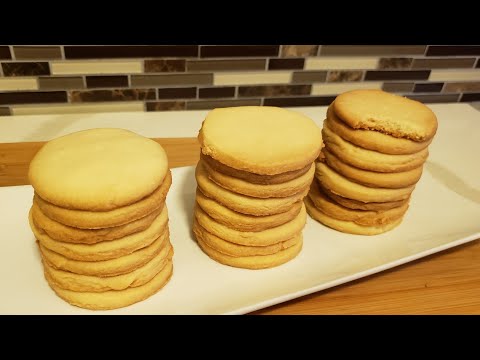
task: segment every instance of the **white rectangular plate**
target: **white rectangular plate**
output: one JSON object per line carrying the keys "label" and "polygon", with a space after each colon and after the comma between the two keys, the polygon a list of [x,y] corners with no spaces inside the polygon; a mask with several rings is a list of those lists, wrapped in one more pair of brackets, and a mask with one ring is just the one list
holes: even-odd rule
{"label": "white rectangular plate", "polygon": [[173,169],[173,184],[169,193],[167,203],[169,209],[171,240],[175,250],[174,263],[174,274],[171,280],[159,293],[140,303],[119,310],[95,312],[73,307],[57,297],[45,281],[38,251],[27,218],[33,192],[30,186],[0,188],[0,277],[1,289],[0,314],[238,314],[249,312],[360,278],[475,239],[480,238],[480,169],[477,157],[480,152],[480,145],[477,141],[480,130],[480,119],[447,119],[441,122],[436,138],[430,149],[431,154],[422,177],[413,194],[410,207],[401,225],[389,233],[371,237],[344,234],[330,229],[309,218],[304,231],[304,247],[298,257],[284,265],[271,269],[253,271],[225,266],[213,261],[200,250],[191,234],[192,213],[196,186],[193,167]]}

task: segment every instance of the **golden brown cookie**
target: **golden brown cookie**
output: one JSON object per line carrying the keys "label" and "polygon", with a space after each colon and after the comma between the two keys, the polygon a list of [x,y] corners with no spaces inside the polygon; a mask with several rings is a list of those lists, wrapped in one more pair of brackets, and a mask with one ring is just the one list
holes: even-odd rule
{"label": "golden brown cookie", "polygon": [[38,241],[45,247],[71,260],[88,261],[101,261],[113,259],[121,257],[148,246],[161,236],[167,236],[168,217],[168,213],[164,205],[164,210],[154,221],[149,228],[141,232],[138,232],[116,240],[100,242],[95,244],[79,244],[62,242],[52,239],[42,230],[36,227],[32,220],[31,212],[29,220],[32,231]]}
{"label": "golden brown cookie", "polygon": [[47,142],[37,153],[31,161],[28,174],[30,182],[38,195],[46,201],[63,208],[91,211],[108,211],[129,205],[139,201],[153,193],[163,182],[168,170],[168,160],[166,154],[161,145],[154,141],[124,129],[105,128],[103,129],[90,129],[69,134]]}
{"label": "golden brown cookie", "polygon": [[385,154],[375,151],[364,149],[344,140],[339,136],[329,129],[328,125],[324,121],[324,126],[322,130],[323,140],[327,149],[332,152],[343,161],[355,167],[371,171],[382,172],[401,172],[408,171],[423,165],[428,156],[428,148],[425,148],[418,153],[402,155],[395,155]]}
{"label": "golden brown cookie", "polygon": [[419,102],[401,96],[388,93],[381,90],[352,90],[339,95],[333,103],[333,109],[340,119],[354,129],[376,130],[393,136],[399,138],[405,138],[415,141],[422,142],[430,139],[435,135],[437,128],[437,120],[435,115],[430,108]]}
{"label": "golden brown cookie", "polygon": [[319,210],[326,215],[335,219],[346,221],[350,221],[363,226],[377,226],[387,224],[403,216],[407,210],[409,205],[406,203],[399,207],[382,211],[356,210],[344,207],[335,202],[322,192],[316,184],[313,184],[311,188],[308,196],[318,210]]}
{"label": "golden brown cookie", "polygon": [[82,229],[69,226],[60,223],[47,217],[40,209],[36,201],[34,201],[31,210],[33,222],[37,228],[43,230],[51,239],[63,242],[83,244],[93,244],[104,241],[109,241],[121,238],[130,235],[134,233],[143,231],[149,227],[162,211],[165,207],[158,208],[151,213],[141,218],[120,226],[95,229]]}
{"label": "golden brown cookie", "polygon": [[46,201],[36,194],[34,196],[34,202],[36,202],[42,212],[51,219],[66,225],[79,228],[92,229],[119,226],[143,217],[162,207],[166,198],[172,180],[170,171],[168,169],[164,182],[150,195],[133,204],[107,211],[91,211],[68,209],[57,206]]}
{"label": "golden brown cookie", "polygon": [[48,274],[53,284],[62,289],[80,292],[103,292],[111,290],[123,290],[132,287],[138,287],[150,281],[166,266],[168,261],[172,259],[173,255],[173,248],[170,246],[163,248],[161,252],[146,264],[129,273],[115,276],[105,277],[101,277],[77,274],[70,272],[55,269],[48,264],[48,262],[43,262],[44,268],[44,272]]}
{"label": "golden brown cookie", "polygon": [[206,214],[197,204],[194,210],[194,216],[198,222],[204,229],[220,238],[233,243],[250,246],[265,246],[275,244],[290,239],[302,231],[306,222],[306,214],[305,207],[303,206],[298,216],[291,221],[276,227],[261,231],[255,232],[245,232],[232,229],[217,222]]}
{"label": "golden brown cookie", "polygon": [[235,169],[224,164],[200,152],[200,159],[205,163],[206,163],[213,169],[224,174],[255,184],[261,184],[266,185],[283,183],[292,180],[301,176],[309,171],[311,165],[310,163],[301,169],[278,174],[276,175],[261,175],[253,173]]}
{"label": "golden brown cookie", "polygon": [[327,226],[333,229],[337,230],[341,232],[360,235],[377,235],[391,230],[400,224],[403,218],[399,218],[390,223],[377,226],[363,226],[350,221],[339,220],[329,216],[317,209],[309,197],[308,197],[303,201],[305,202],[308,214],[314,219]]}
{"label": "golden brown cookie", "polygon": [[274,254],[267,255],[247,256],[234,257],[220,252],[207,245],[200,237],[197,241],[204,252],[211,258],[216,261],[229,266],[250,269],[254,270],[259,269],[271,268],[283,264],[296,257],[301,250],[303,243],[302,239],[294,245],[286,249],[280,251]]}
{"label": "golden brown cookie", "polygon": [[375,172],[361,169],[350,165],[342,161],[325,147],[321,152],[324,154],[326,163],[333,169],[342,175],[360,184],[372,187],[395,188],[403,188],[417,183],[421,176],[423,171],[423,166],[418,167],[404,172],[386,173]]}
{"label": "golden brown cookie", "polygon": [[380,152],[386,154],[399,155],[416,153],[427,147],[432,142],[433,138],[425,141],[419,142],[403,138],[399,138],[374,130],[354,129],[350,127],[336,116],[332,106],[330,106],[327,111],[327,117],[326,122],[329,128],[335,133],[344,139],[358,146],[363,148]]}
{"label": "golden brown cookie", "polygon": [[403,200],[409,197],[415,187],[414,185],[408,187],[396,189],[378,188],[368,187],[354,182],[336,172],[327,165],[321,162],[316,162],[316,177],[322,185],[323,187],[328,189],[332,192],[343,197],[367,203],[368,202],[387,202]]}
{"label": "golden brown cookie", "polygon": [[196,200],[199,206],[211,217],[216,221],[230,228],[242,231],[260,231],[281,225],[292,220],[297,216],[301,209],[302,205],[301,200],[293,204],[289,210],[284,213],[264,216],[257,216],[245,214],[233,211],[214,200],[207,197],[197,187],[196,196]]}
{"label": "golden brown cookie", "polygon": [[321,185],[317,179],[315,179],[315,184],[330,198],[335,202],[347,208],[354,209],[362,210],[381,211],[387,210],[402,206],[410,200],[410,196],[404,200],[388,202],[363,202],[343,197],[336,194]]}
{"label": "golden brown cookie", "polygon": [[69,259],[62,255],[52,251],[45,247],[39,242],[40,251],[43,259],[56,269],[72,272],[79,274],[86,275],[99,276],[99,277],[120,275],[131,272],[147,263],[160,252],[162,248],[166,247],[170,244],[169,239],[169,233],[167,232],[148,246],[127,255],[113,259],[101,261],[81,261]]}
{"label": "golden brown cookie", "polygon": [[201,161],[197,165],[195,175],[197,183],[203,194],[210,198],[235,211],[246,214],[261,216],[283,213],[287,211],[297,202],[305,197],[308,192],[309,187],[298,193],[289,197],[279,198],[272,198],[264,199],[256,198],[232,192],[216,184],[209,179]]}
{"label": "golden brown cookie", "polygon": [[50,286],[59,297],[71,304],[79,307],[94,310],[109,310],[128,306],[146,299],[156,293],[167,284],[171,277],[173,272],[173,265],[172,261],[168,261],[165,267],[150,281],[140,286],[134,287],[130,287],[126,289],[117,291],[113,290],[102,292],[79,292],[63,289],[57,286],[52,280],[49,274],[46,271],[45,277]]}
{"label": "golden brown cookie", "polygon": [[268,255],[273,254],[288,248],[294,245],[300,241],[301,235],[299,234],[290,239],[275,244],[264,246],[251,246],[241,245],[224,240],[209,232],[199,225],[198,221],[194,218],[193,230],[197,239],[200,239],[210,247],[224,254],[237,257],[242,256],[247,256]]}
{"label": "golden brown cookie", "polygon": [[209,167],[208,163],[201,161],[210,179],[218,185],[226,189],[236,193],[258,198],[286,197],[294,195],[303,190],[311,184],[315,170],[314,164],[312,163],[308,172],[294,179],[283,183],[263,185],[264,184],[256,184],[221,173]]}
{"label": "golden brown cookie", "polygon": [[273,175],[301,169],[314,161],[320,151],[321,137],[320,131],[316,124],[309,118],[297,112],[275,107],[261,106],[239,106],[241,107],[218,108],[209,112],[202,124],[198,137],[203,154],[207,155],[228,166],[240,170],[258,174]]}

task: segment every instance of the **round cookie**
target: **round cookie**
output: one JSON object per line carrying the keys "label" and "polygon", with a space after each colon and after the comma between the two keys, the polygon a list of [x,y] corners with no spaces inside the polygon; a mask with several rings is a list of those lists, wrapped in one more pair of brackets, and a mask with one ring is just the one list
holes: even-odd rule
{"label": "round cookie", "polygon": [[37,194],[34,195],[34,200],[42,212],[51,219],[68,226],[86,229],[94,229],[119,226],[139,219],[147,215],[160,208],[162,208],[172,181],[171,173],[169,169],[163,183],[150,195],[133,204],[107,211],[90,211],[62,208],[48,202],[43,199]]}
{"label": "round cookie", "polygon": [[249,246],[236,244],[222,239],[210,233],[200,226],[197,220],[194,218],[193,230],[197,239],[201,239],[206,244],[210,247],[224,254],[237,257],[246,256],[268,255],[276,253],[292,246],[301,241],[301,235],[299,234],[292,238],[282,242],[265,246]]}
{"label": "round cookie", "polygon": [[146,299],[156,293],[167,284],[171,277],[173,272],[173,265],[172,261],[168,261],[165,267],[150,281],[138,287],[132,287],[118,291],[112,290],[104,292],[77,292],[63,289],[54,284],[49,274],[45,271],[45,278],[54,292],[61,298],[73,305],[83,308],[94,310],[109,310],[128,306]]}
{"label": "round cookie", "polygon": [[166,206],[155,210],[151,213],[141,218],[129,223],[115,227],[94,229],[82,229],[69,226],[60,223],[47,217],[40,209],[36,201],[34,201],[30,210],[33,222],[36,227],[46,233],[51,239],[58,241],[79,244],[94,244],[99,242],[115,240],[132,234],[146,230],[158,216]]}
{"label": "round cookie", "polygon": [[315,160],[320,150],[321,138],[320,130],[311,119],[299,113],[277,107],[259,106],[243,106],[239,107],[218,108],[209,112],[201,127],[198,137],[203,154],[207,155],[224,164],[236,169],[258,174],[273,175],[303,168]]}
{"label": "round cookie", "polygon": [[35,226],[30,211],[29,218],[30,226],[37,240],[45,247],[71,260],[86,261],[101,261],[113,259],[121,257],[148,246],[160,237],[166,237],[168,233],[167,229],[168,219],[168,213],[164,205],[164,210],[153,222],[150,227],[143,231],[132,234],[116,240],[100,242],[95,244],[79,244],[62,242],[54,240],[48,236],[45,232]]}
{"label": "round cookie", "polygon": [[317,179],[315,179],[315,184],[320,187],[323,192],[336,203],[347,208],[361,210],[382,211],[392,209],[403,205],[409,202],[410,197],[403,200],[388,202],[363,202],[351,199],[345,198],[332,192],[326,188],[321,185]]}
{"label": "round cookie", "polygon": [[283,183],[294,179],[299,177],[309,171],[311,165],[310,163],[301,169],[278,174],[274,175],[261,175],[253,173],[235,169],[226,165],[225,165],[209,156],[208,156],[200,152],[200,160],[209,165],[209,167],[223,174],[240,179],[244,180],[250,183],[266,185],[277,184]]}
{"label": "round cookie", "polygon": [[422,175],[423,170],[423,166],[418,167],[404,172],[386,173],[374,172],[354,167],[342,161],[325,147],[322,151],[325,158],[325,162],[333,169],[344,176],[362,185],[373,187],[394,188],[401,188],[416,184]]}
{"label": "round cookie", "polygon": [[198,243],[203,251],[211,258],[216,261],[229,266],[250,269],[254,270],[259,269],[271,268],[283,264],[296,257],[301,250],[302,249],[303,241],[301,240],[294,245],[284,250],[282,250],[274,254],[267,255],[249,256],[235,257],[219,252],[208,245],[201,239],[197,239]]}
{"label": "round cookie", "polygon": [[230,228],[241,231],[260,231],[281,225],[294,219],[300,212],[302,205],[302,201],[298,201],[292,205],[290,209],[286,212],[272,215],[262,216],[258,216],[243,214],[232,210],[209,198],[203,194],[199,188],[197,188],[196,195],[196,201],[201,208],[212,218],[216,221]]}
{"label": "round cookie", "polygon": [[399,155],[416,153],[427,147],[432,142],[433,138],[422,142],[418,142],[404,138],[399,138],[388,135],[381,132],[372,130],[354,129],[350,127],[338,118],[333,110],[333,106],[330,106],[327,111],[327,116],[326,123],[332,131],[344,139],[362,148],[377,151],[386,154]]}
{"label": "round cookie", "polygon": [[357,129],[376,130],[393,136],[399,138],[404,138],[416,141],[421,142],[431,139],[435,134],[438,126],[436,117],[432,110],[420,102],[379,90],[354,90],[338,95],[333,103],[333,109],[340,119],[352,128]]}
{"label": "round cookie", "polygon": [[277,184],[270,184],[266,185],[260,184],[254,184],[241,179],[240,179],[223,174],[209,167],[208,163],[202,162],[210,180],[214,182],[218,185],[231,191],[236,193],[258,198],[285,197],[291,196],[303,190],[310,185],[314,175],[315,169],[315,165],[312,163],[308,172],[296,178],[286,182]]}
{"label": "round cookie", "polygon": [[209,179],[201,161],[197,165],[195,175],[198,186],[204,195],[235,211],[246,214],[261,216],[283,213],[287,211],[298,201],[304,198],[308,192],[309,187],[298,193],[289,197],[279,198],[271,198],[265,199],[255,198],[232,192],[216,184]]}
{"label": "round cookie", "polygon": [[306,221],[306,213],[304,205],[302,203],[302,208],[299,214],[291,221],[276,227],[261,231],[255,232],[243,232],[229,228],[217,222],[206,214],[199,206],[195,205],[194,216],[198,222],[204,229],[220,238],[233,243],[250,246],[265,246],[274,244],[285,241],[292,238],[296,235],[301,232],[305,225]]}
{"label": "round cookie", "polygon": [[406,203],[402,206],[391,209],[380,211],[355,210],[344,207],[336,203],[320,190],[316,184],[313,184],[310,190],[308,197],[312,201],[316,208],[326,215],[335,219],[346,221],[350,221],[363,226],[377,226],[387,224],[403,216],[407,210],[409,205]]}
{"label": "round cookie", "polygon": [[132,272],[116,276],[106,277],[101,277],[82,275],[56,269],[50,266],[48,262],[44,262],[44,272],[47,272],[53,284],[63,289],[80,292],[103,292],[111,290],[123,290],[127,288],[140,286],[148,282],[164,268],[168,260],[171,260],[173,256],[173,248],[170,246],[162,249],[160,253],[147,263]]}
{"label": "round cookie", "polygon": [[77,274],[99,276],[99,277],[120,275],[131,272],[147,263],[160,252],[162,248],[166,247],[170,244],[169,239],[169,232],[161,236],[150,245],[127,255],[113,259],[101,261],[81,261],[69,259],[62,255],[52,251],[47,248],[40,243],[39,244],[40,251],[43,259],[56,269],[72,272]]}
{"label": "round cookie", "polygon": [[343,197],[364,202],[386,202],[403,200],[409,197],[415,187],[414,185],[407,187],[398,189],[378,188],[369,187],[353,182],[333,170],[327,165],[321,162],[316,162],[316,177],[322,185],[323,187],[328,189],[332,192]]}
{"label": "round cookie", "polygon": [[31,183],[37,193],[45,200],[58,206],[71,209],[95,211],[106,211],[132,204],[149,195],[163,182],[168,170],[168,160],[166,154],[161,145],[152,140],[123,129],[104,128],[80,131],[57,138],[46,143],[33,158],[30,164],[28,176]]}
{"label": "round cookie", "polygon": [[332,152],[343,161],[358,168],[379,172],[404,172],[422,166],[428,156],[428,147],[415,154],[395,155],[383,154],[377,151],[368,150],[357,146],[343,139],[329,129],[328,125],[324,120],[324,126],[322,131],[325,147]]}
{"label": "round cookie", "polygon": [[327,226],[333,229],[337,230],[341,232],[360,235],[375,235],[383,233],[391,230],[400,224],[403,218],[399,218],[388,224],[381,225],[377,226],[363,226],[350,221],[345,221],[336,219],[327,215],[315,207],[311,199],[307,197],[304,201],[305,201],[306,206],[308,214],[314,219]]}

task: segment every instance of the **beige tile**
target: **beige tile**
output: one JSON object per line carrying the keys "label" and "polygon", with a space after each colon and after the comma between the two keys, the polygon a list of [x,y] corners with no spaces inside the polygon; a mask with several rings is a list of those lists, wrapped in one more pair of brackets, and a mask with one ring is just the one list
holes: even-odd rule
{"label": "beige tile", "polygon": [[129,112],[144,111],[144,103],[141,101],[136,101],[132,102],[116,102],[112,103],[78,104],[51,105],[33,106],[11,106],[13,116],[14,115],[50,114],[84,113],[113,112]]}
{"label": "beige tile", "polygon": [[266,84],[285,84],[290,82],[292,75],[292,71],[277,71],[273,72],[272,71],[268,72],[251,72],[214,73],[214,85],[243,85]]}
{"label": "beige tile", "polygon": [[356,82],[352,83],[331,83],[315,84],[313,85],[311,95],[330,95],[339,94],[347,91],[359,89],[381,89],[383,83],[379,82]]}
{"label": "beige tile", "polygon": [[0,78],[0,91],[5,91],[26,90],[39,90],[38,84],[36,78],[19,77],[17,78]]}
{"label": "beige tile", "polygon": [[428,80],[433,81],[441,81],[472,80],[480,80],[480,70],[432,70],[430,76]]}
{"label": "beige tile", "polygon": [[76,74],[109,74],[132,73],[142,73],[142,60],[120,61],[106,61],[96,60],[94,61],[55,61],[51,62],[51,72],[53,75]]}
{"label": "beige tile", "polygon": [[377,66],[379,58],[377,57],[364,57],[344,56],[342,57],[323,57],[307,58],[305,65],[305,70],[344,69],[375,69]]}

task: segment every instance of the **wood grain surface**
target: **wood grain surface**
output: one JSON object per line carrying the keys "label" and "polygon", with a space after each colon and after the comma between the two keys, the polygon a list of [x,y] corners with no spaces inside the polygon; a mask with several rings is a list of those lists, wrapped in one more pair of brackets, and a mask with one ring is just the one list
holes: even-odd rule
{"label": "wood grain surface", "polygon": [[[257,311],[253,314],[480,314],[480,240],[448,250],[378,274],[281,304]],[[42,142],[0,144],[0,186],[28,184],[27,174],[29,161],[43,144]],[[165,147],[171,168],[196,164],[199,158],[199,146],[196,138],[176,138],[172,139],[153,139]]]}

